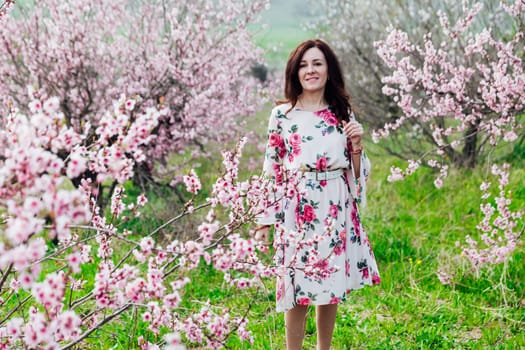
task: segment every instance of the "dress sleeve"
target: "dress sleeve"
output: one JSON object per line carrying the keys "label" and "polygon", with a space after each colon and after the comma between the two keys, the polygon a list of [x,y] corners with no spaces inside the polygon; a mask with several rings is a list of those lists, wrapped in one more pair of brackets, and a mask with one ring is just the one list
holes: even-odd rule
{"label": "dress sleeve", "polygon": [[[274,109],[271,114],[268,127],[266,148],[262,176],[270,181],[270,184],[282,184],[283,180],[283,170],[282,166],[284,157],[286,152],[285,142],[282,136],[282,129],[278,121],[279,110]],[[261,225],[270,224],[275,224],[282,216],[282,199],[283,195],[274,190],[274,186],[269,186],[269,195],[263,199],[262,208],[264,208],[264,212],[256,216],[256,222]]]}
{"label": "dress sleeve", "polygon": [[349,189],[352,196],[357,202],[362,207],[366,207],[367,202],[366,197],[366,185],[371,169],[371,164],[369,159],[364,151],[361,153],[360,166],[360,175],[358,179],[355,178],[353,167],[353,163],[351,159],[351,150],[352,152],[350,141],[347,144],[347,149],[350,166],[346,171],[346,173],[349,185]]}

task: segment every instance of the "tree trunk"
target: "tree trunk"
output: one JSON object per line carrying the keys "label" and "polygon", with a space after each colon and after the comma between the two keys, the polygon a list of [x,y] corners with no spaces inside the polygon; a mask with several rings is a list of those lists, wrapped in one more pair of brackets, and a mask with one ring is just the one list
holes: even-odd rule
{"label": "tree trunk", "polygon": [[460,158],[457,163],[460,167],[470,168],[474,168],[477,162],[477,145],[479,129],[479,121],[469,127],[465,133],[465,139],[462,154]]}

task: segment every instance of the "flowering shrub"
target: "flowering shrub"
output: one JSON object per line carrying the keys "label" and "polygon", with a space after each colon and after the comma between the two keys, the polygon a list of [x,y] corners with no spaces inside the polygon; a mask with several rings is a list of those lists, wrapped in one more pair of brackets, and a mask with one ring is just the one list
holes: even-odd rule
{"label": "flowering shrub", "polygon": [[[425,35],[423,45],[419,46],[410,42],[406,33],[393,29],[385,40],[376,43],[379,55],[394,72],[383,79],[383,93],[393,97],[403,112],[402,117],[374,132],[375,139],[387,137],[410,120],[417,121],[425,134],[431,135],[435,149],[424,154],[417,160],[410,160],[406,171],[392,167],[391,181],[398,180],[414,172],[425,158],[428,166],[439,169],[439,174],[434,181],[437,188],[441,187],[443,178],[447,176],[448,170],[447,160],[460,161],[468,167],[475,164],[480,147],[495,146],[503,142],[514,142],[522,132],[518,117],[522,114],[525,101],[525,72],[521,53],[523,49],[523,33],[518,31],[506,42],[495,39],[486,27],[474,35],[468,32],[483,7],[482,3],[476,2],[469,6],[464,4],[462,14],[453,26],[445,13],[440,12],[439,17],[442,29],[447,39],[437,44],[433,42],[431,33]],[[485,248],[481,248],[473,238],[467,237],[468,246],[462,250],[477,270],[485,264],[503,262],[513,251],[520,236],[522,211],[513,212],[508,208],[511,201],[504,189],[508,183],[508,164],[501,168],[493,164],[493,174],[499,176],[499,195],[496,199],[498,216],[494,219],[494,207],[488,203],[481,206],[484,217],[478,227],[481,231]],[[522,1],[517,1],[512,5],[501,4],[502,8],[520,24],[525,7]],[[463,47],[463,59],[458,61],[449,49],[458,46]],[[488,198],[487,187],[484,183],[482,198]],[[466,45],[462,46],[462,40],[466,40]]]}
{"label": "flowering shrub", "polygon": [[517,210],[515,211],[510,208],[512,202],[509,191],[504,190],[508,184],[509,168],[509,164],[503,164],[503,166],[493,165],[491,170],[492,174],[498,178],[498,193],[494,198],[494,204],[488,201],[491,196],[489,191],[491,186],[491,182],[485,182],[481,184],[480,188],[483,193],[482,198],[485,202],[479,205],[484,216],[482,220],[476,228],[482,232],[481,242],[478,242],[469,236],[466,237],[466,245],[462,246],[464,255],[471,261],[473,266],[476,270],[487,264],[496,264],[504,262],[514,251],[520,238],[523,234],[525,227],[523,221],[523,211]]}
{"label": "flowering shrub", "polygon": [[[182,348],[182,342],[200,343],[208,348],[222,348],[230,336],[235,333],[241,340],[252,341],[253,337],[247,329],[246,310],[230,310],[203,300],[199,310],[190,312],[183,306],[186,299],[195,297],[185,295],[184,288],[191,281],[187,274],[204,262],[223,272],[225,282],[239,289],[253,288],[264,278],[284,272],[289,266],[264,263],[259,254],[267,254],[268,247],[253,238],[255,231],[243,232],[243,228],[267,207],[286,197],[292,198],[299,192],[297,175],[283,170],[280,174],[288,180],[278,184],[257,176],[244,181],[238,179],[239,160],[246,137],[241,140],[234,151],[223,151],[224,172],[215,182],[210,197],[200,204],[193,202],[202,184],[193,169],[184,179],[188,190],[193,194],[184,211],[151,232],[132,232],[122,226],[129,218],[140,215],[140,208],[147,205],[147,198],[142,195],[130,202],[122,185],[115,187],[107,215],[103,215],[96,201],[98,182],[117,180],[121,185],[132,177],[134,165],[145,158],[140,147],[156,140],[153,132],[167,111],[151,108],[136,114],[128,108],[128,99],[123,97],[114,103],[113,111],[105,113],[94,135],[88,134],[89,126],[78,132],[68,125],[57,98],[31,101],[32,114],[27,116],[14,108],[7,117],[6,127],[0,134],[5,143],[1,153],[0,188],[0,207],[3,213],[3,222],[0,228],[0,348],[24,347],[33,348],[70,348],[86,340],[94,333],[126,313],[140,318],[158,341],[152,342],[143,335],[136,340],[139,348],[152,349],[162,345],[175,349]],[[208,216],[198,227],[196,239],[162,241],[156,236],[161,230],[196,211],[208,208]],[[327,262],[317,255],[313,254],[303,267],[309,276],[324,278],[332,272]],[[79,187],[72,186],[72,181],[86,169],[94,173],[95,182],[81,178]],[[306,249],[317,244],[319,238],[303,241],[299,231],[297,239],[299,249]],[[222,223],[214,213],[219,208],[227,213]],[[63,160],[56,154],[68,151],[70,156]],[[87,137],[91,138],[89,147],[82,146]],[[282,230],[278,224],[276,234],[282,239]],[[56,246],[50,243],[51,239],[57,240]]]}
{"label": "flowering shrub", "polygon": [[[182,304],[185,299],[184,288],[191,281],[186,275],[203,261],[224,272],[226,282],[238,288],[252,288],[261,277],[274,275],[276,268],[262,263],[257,253],[267,251],[267,247],[240,230],[278,193],[296,193],[294,174],[282,174],[290,179],[282,189],[256,176],[245,182],[238,181],[238,165],[242,141],[235,152],[224,152],[225,173],[218,178],[210,198],[199,206],[193,202],[202,185],[193,169],[183,179],[193,197],[181,213],[151,232],[131,232],[121,224],[140,214],[140,208],[148,204],[145,195],[129,202],[122,185],[131,179],[139,164],[154,157],[160,157],[213,130],[217,120],[229,133],[228,122],[235,115],[251,112],[255,105],[250,98],[253,87],[247,80],[238,85],[240,68],[259,54],[249,46],[242,18],[247,21],[265,2],[251,2],[247,7],[210,3],[193,4],[164,13],[163,31],[169,22],[171,31],[165,42],[120,38],[110,29],[143,28],[151,38],[159,34],[133,22],[124,23],[124,2],[75,3],[47,1],[41,2],[23,25],[11,18],[2,23],[3,62],[2,67],[2,98],[9,96],[16,102],[26,101],[28,107],[20,111],[9,101],[3,111],[0,154],[0,209],[3,221],[0,227],[0,348],[72,348],[126,313],[132,318],[140,317],[153,337],[142,335],[132,341],[141,349],[183,349],[183,341],[202,344],[208,348],[221,348],[232,334],[237,334],[241,340],[252,341],[253,337],[247,329],[246,310],[232,311],[203,300],[201,309],[190,313]],[[196,240],[160,242],[155,235],[184,216],[209,207],[207,219],[198,226]],[[107,216],[102,213],[97,200],[107,182],[115,184]],[[225,224],[218,221],[214,212],[219,205],[228,213]],[[119,85],[129,93],[112,102],[111,98]],[[234,26],[216,26],[206,15]],[[24,39],[45,32],[45,38],[35,38],[39,45]],[[225,11],[216,17],[212,9]],[[231,103],[213,104],[225,98]],[[42,85],[24,88],[37,81]],[[148,3],[151,11],[160,9]],[[199,5],[210,10],[201,13]],[[133,20],[143,19],[140,12]],[[122,56],[127,62],[114,61]],[[123,46],[128,41],[136,47]],[[129,62],[132,66],[117,66]],[[226,57],[228,64],[220,64]],[[60,96],[48,98],[52,93]]]}
{"label": "flowering shrub", "polygon": [[[249,74],[251,66],[262,61],[262,51],[253,45],[247,25],[257,20],[257,14],[268,5],[268,0],[220,2],[207,0],[166,2],[154,0],[135,2],[131,7],[128,0],[65,1],[59,0],[46,0],[31,4],[16,4],[16,16],[3,17],[0,34],[0,116],[7,114],[6,106],[13,102],[26,113],[30,112],[26,108],[34,97],[44,100],[57,95],[67,125],[77,132],[86,132],[91,135],[108,126],[104,116],[123,92],[128,98],[124,107],[133,112],[153,108],[165,110],[153,132],[157,141],[142,145],[145,159],[139,170],[149,177],[155,169],[163,169],[162,175],[171,176],[180,169],[167,167],[167,157],[170,153],[184,151],[193,146],[200,149],[210,140],[228,141],[237,136],[243,124],[238,117],[251,115],[267,101],[265,89],[259,80]],[[94,179],[87,168],[79,177]],[[70,155],[66,152],[58,155],[63,160]],[[86,148],[90,146],[90,137],[84,139]],[[110,198],[112,192],[99,194]],[[123,120],[114,123],[122,124],[127,121]]]}

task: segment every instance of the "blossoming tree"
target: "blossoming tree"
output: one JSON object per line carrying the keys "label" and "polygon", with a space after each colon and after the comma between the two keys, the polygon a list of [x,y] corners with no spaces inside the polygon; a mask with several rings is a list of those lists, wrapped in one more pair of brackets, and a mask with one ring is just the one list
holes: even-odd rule
{"label": "blossoming tree", "polygon": [[[480,59],[486,63],[496,56],[497,48],[491,45],[484,45],[488,54],[481,58],[476,54],[470,55],[465,53],[470,40],[485,29],[490,30],[491,36],[495,41],[506,43],[520,27],[521,17],[511,15],[495,2],[486,0],[462,2],[448,0],[438,1],[423,0],[390,2],[378,1],[357,1],[353,2],[337,1],[324,2],[322,7],[326,9],[326,16],[318,23],[318,27],[336,29],[326,31],[326,35],[337,49],[348,73],[348,82],[357,104],[363,112],[361,116],[371,128],[380,129],[385,125],[397,125],[398,131],[389,133],[382,145],[385,149],[396,156],[406,160],[417,159],[423,154],[436,146],[432,129],[426,119],[417,117],[403,119],[404,111],[399,99],[388,87],[384,87],[384,77],[390,75],[393,70],[390,62],[386,61],[384,56],[376,52],[377,47],[374,43],[383,39],[387,34],[387,29],[402,33],[406,41],[419,45],[410,54],[410,65],[422,69],[424,64],[433,70],[425,74],[442,74],[433,81],[439,84],[438,79],[450,81],[456,72],[441,70],[439,62],[424,61],[426,43],[430,43],[441,53],[446,52],[447,59],[443,64],[452,61],[455,66],[473,68],[475,72],[468,78],[471,84],[465,87],[463,94],[473,97],[480,94],[476,91],[476,83],[482,78],[475,66]],[[486,141],[482,134],[465,129],[463,134],[457,133],[460,139],[455,143],[454,147],[445,149],[448,160],[458,166],[472,167],[487,154],[489,147],[485,146]],[[469,26],[463,28],[462,34],[453,40],[440,24],[439,18],[450,18],[450,21],[460,20]],[[418,100],[425,101],[425,92],[413,87],[412,96],[414,103]],[[483,11],[469,12],[462,7],[462,3],[483,6]],[[421,105],[421,114],[426,112]],[[413,74],[418,74],[419,70],[414,70]],[[447,85],[443,89],[451,87]]]}
{"label": "blossoming tree", "polygon": [[[58,97],[65,122],[78,132],[88,126],[87,135],[95,135],[97,128],[111,128],[104,121],[104,115],[121,93],[128,96],[129,107],[166,109],[154,131],[157,140],[144,146],[144,160],[135,175],[151,176],[156,161],[164,162],[169,154],[187,149],[192,145],[201,147],[209,140],[231,140],[243,124],[239,117],[253,114],[266,100],[260,82],[249,75],[250,67],[261,60],[261,50],[254,46],[246,26],[257,19],[257,15],[267,4],[267,0],[222,2],[212,1],[176,2],[156,1],[132,2],[125,0],[68,1],[44,0],[34,4],[18,4],[16,13],[4,19],[0,28],[0,95],[2,99],[0,115],[6,116],[8,103],[14,103],[26,112],[25,108],[33,98],[46,99],[52,96]],[[91,177],[95,183],[93,172],[79,174],[75,182],[78,186],[81,178]],[[85,146],[89,147],[91,138],[87,136]],[[64,153],[59,156],[64,160],[70,154]]]}
{"label": "blossoming tree", "polygon": [[[389,151],[408,161],[408,167],[404,170],[393,166],[389,180],[397,181],[413,173],[422,164],[439,170],[434,184],[440,188],[451,164],[462,167],[473,167],[499,145],[522,142],[525,136],[522,126],[525,97],[525,74],[523,60],[523,48],[525,1],[517,0],[512,2],[501,1],[498,5],[491,1],[435,2],[400,2],[405,5],[385,13],[404,13],[390,23],[387,38],[374,43],[378,55],[362,55],[361,62],[355,61],[357,68],[368,65],[363,74],[373,78],[375,87],[382,86],[382,94],[371,94],[379,103],[369,100],[372,119],[379,113],[392,113],[385,118],[380,116],[370,124],[376,127],[373,133],[374,141],[393,139],[397,141]],[[478,227],[482,233],[481,243],[469,237],[463,251],[476,269],[491,263],[503,262],[514,250],[517,242],[523,234],[522,210],[510,210],[511,200],[507,191],[509,166],[494,164],[492,174],[498,178],[499,192],[493,203],[488,200],[490,183],[488,179],[481,186],[483,202],[481,207],[484,217]],[[365,26],[360,28],[362,18],[369,18],[370,13],[393,5],[363,6],[338,2],[331,17],[341,26],[358,26],[353,30],[338,30],[336,36],[343,52],[347,49],[354,53],[342,57],[356,57],[355,53],[369,52],[371,42],[360,42],[360,33],[374,33],[378,30]],[[351,83],[357,89],[364,84],[363,92],[367,94],[367,80],[354,75]],[[387,17],[378,16],[378,22],[383,23]],[[342,40],[346,33],[352,36],[348,41]]]}
{"label": "blossoming tree", "polygon": [[[409,42],[406,33],[393,29],[386,40],[376,43],[379,55],[394,72],[383,79],[383,93],[393,97],[403,112],[402,116],[374,133],[375,138],[386,137],[410,120],[421,120],[421,134],[431,135],[435,150],[422,155],[418,160],[409,160],[409,166],[405,173],[399,168],[392,168],[391,180],[395,180],[413,172],[423,160],[430,166],[441,170],[435,181],[436,186],[440,188],[448,168],[446,160],[473,167],[482,149],[489,150],[502,143],[515,143],[523,132],[520,121],[522,117],[525,98],[525,73],[522,55],[523,49],[523,15],[525,11],[525,3],[519,0],[512,4],[501,3],[501,9],[514,19],[516,31],[505,40],[498,40],[491,34],[491,28],[474,29],[475,18],[483,9],[483,4],[477,1],[469,5],[464,1],[461,14],[453,25],[444,13],[438,13],[441,26],[446,39],[435,44],[430,33],[426,34],[422,46]],[[486,264],[504,262],[514,250],[523,233],[523,212],[519,209],[513,212],[510,208],[511,200],[507,191],[509,166],[505,164],[501,166],[493,165],[492,172],[499,179],[499,192],[495,199],[496,206],[489,202],[481,205],[484,218],[478,226],[482,233],[481,244],[469,237],[463,251],[476,269]],[[491,196],[487,190],[491,183],[486,182],[481,185],[484,200]],[[462,46],[462,53],[459,57],[450,51],[456,46]]]}

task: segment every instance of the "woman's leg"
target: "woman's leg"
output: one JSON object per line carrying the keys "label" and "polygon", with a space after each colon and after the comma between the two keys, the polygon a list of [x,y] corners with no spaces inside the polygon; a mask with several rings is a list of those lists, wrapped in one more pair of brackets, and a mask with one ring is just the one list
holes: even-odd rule
{"label": "woman's leg", "polygon": [[297,306],[290,310],[285,313],[286,335],[286,350],[301,350],[304,338],[306,318],[308,307],[306,306]]}
{"label": "woman's leg", "polygon": [[336,317],[337,309],[337,304],[330,304],[328,305],[321,305],[317,306],[316,311],[317,337],[317,350],[328,350],[330,349]]}

